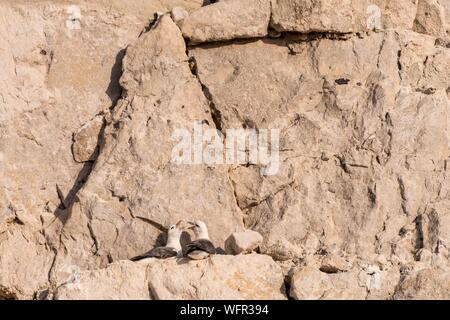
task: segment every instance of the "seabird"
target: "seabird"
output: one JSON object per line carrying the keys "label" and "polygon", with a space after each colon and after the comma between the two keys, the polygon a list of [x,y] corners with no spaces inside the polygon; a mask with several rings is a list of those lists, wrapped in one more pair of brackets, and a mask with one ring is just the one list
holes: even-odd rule
{"label": "seabird", "polygon": [[209,236],[208,231],[206,224],[202,221],[196,221],[194,222],[187,222],[192,226],[188,228],[193,230],[196,236],[196,240],[195,240],[190,243],[186,245],[185,255],[191,259],[196,260],[200,260],[205,259],[211,255],[216,253],[215,247],[214,247],[213,243],[209,240]]}
{"label": "seabird", "polygon": [[176,224],[169,227],[168,233],[168,237],[166,245],[162,247],[156,247],[145,253],[141,255],[134,257],[129,260],[133,261],[138,261],[149,258],[168,259],[166,258],[176,257],[182,253],[181,249],[180,238],[183,231],[182,224],[181,220],[176,223]]}

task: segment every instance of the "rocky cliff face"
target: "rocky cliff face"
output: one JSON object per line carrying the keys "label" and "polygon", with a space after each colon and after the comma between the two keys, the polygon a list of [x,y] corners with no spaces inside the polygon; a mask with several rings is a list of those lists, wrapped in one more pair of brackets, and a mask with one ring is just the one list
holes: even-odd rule
{"label": "rocky cliff face", "polygon": [[[212,4],[202,0],[116,1],[0,1],[0,191],[0,299],[128,299],[196,299],[219,298],[268,299],[391,299],[450,298],[450,186],[448,162],[450,155],[450,4],[444,0],[359,1],[285,0],[222,0]],[[280,165],[276,175],[262,176],[260,166],[246,163],[181,165],[171,162],[174,129],[191,128],[193,123],[225,133],[232,128],[278,129]],[[258,254],[214,257],[209,262],[167,263],[152,261],[144,265],[123,261],[163,242],[162,228],[181,218],[207,221],[213,241],[223,249],[229,234],[251,228],[264,236]]]}

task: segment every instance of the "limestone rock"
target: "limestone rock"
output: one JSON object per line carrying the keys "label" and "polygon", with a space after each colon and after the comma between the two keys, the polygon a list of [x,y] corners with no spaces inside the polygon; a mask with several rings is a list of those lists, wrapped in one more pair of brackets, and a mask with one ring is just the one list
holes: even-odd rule
{"label": "limestone rock", "polygon": [[448,267],[444,268],[429,268],[414,272],[404,277],[400,283],[398,288],[395,293],[394,299],[403,300],[409,300],[413,299],[422,300],[446,300],[450,299],[450,275]]}
{"label": "limestone rock", "polygon": [[401,0],[397,1],[383,0],[367,1],[369,0],[346,0],[342,1],[334,0],[272,0],[272,11],[271,26],[279,31],[314,32],[331,32],[335,33],[364,32],[370,30],[377,30],[400,27],[411,29],[417,10],[417,0]]}
{"label": "limestone rock", "polygon": [[[90,1],[79,0],[69,1],[23,1],[5,0],[0,2],[0,58],[2,62],[2,71],[0,75],[0,246],[0,296],[15,297],[23,299],[40,298],[37,294],[50,286],[51,278],[56,270],[52,262],[61,244],[64,223],[70,215],[70,210],[61,203],[61,195],[65,204],[71,207],[79,190],[87,178],[92,168],[92,163],[77,163],[72,153],[73,133],[102,111],[114,106],[123,91],[118,82],[122,72],[122,60],[127,46],[137,38],[156,11],[170,11],[174,3],[189,10],[201,7],[203,0],[180,1],[102,0]],[[90,235],[86,234],[85,241],[92,245],[93,241]],[[62,190],[59,196],[55,184]]]}
{"label": "limestone rock", "polygon": [[[445,181],[445,160],[449,154],[448,139],[448,104],[443,76],[448,75],[445,49],[435,46],[431,37],[411,32],[386,31],[382,33],[371,33],[366,37],[338,41],[325,37],[300,39],[294,35],[278,39],[255,40],[250,42],[237,41],[226,46],[212,47],[207,45],[190,48],[189,55],[195,59],[199,78],[203,85],[207,87],[215,106],[221,113],[220,121],[223,132],[229,128],[280,128],[280,167],[277,175],[268,177],[260,174],[258,166],[239,166],[231,169],[230,177],[233,184],[238,205],[245,213],[245,226],[261,233],[264,238],[264,250],[280,260],[301,258],[308,241],[314,237],[318,239],[315,250],[328,250],[335,245],[337,250],[368,259],[380,254],[390,256],[392,248],[401,252],[405,260],[414,259],[416,227],[408,235],[398,232],[423,212],[427,202]],[[440,197],[437,213],[439,217],[446,216],[447,201]],[[422,86],[435,87],[434,93],[422,92]],[[350,122],[359,124],[359,133],[356,137]],[[288,47],[295,43],[298,48],[295,53]],[[411,131],[411,122],[418,128]],[[439,174],[427,175],[437,169]]]}
{"label": "limestone rock", "polygon": [[121,261],[111,265],[106,268],[93,271],[81,271],[74,269],[68,276],[66,283],[61,284],[56,291],[54,298],[57,300],[149,300],[151,297],[148,287],[146,266],[141,265],[130,261]]}
{"label": "limestone rock", "polygon": [[331,255],[326,255],[321,262],[320,271],[327,273],[336,273],[343,272],[347,271],[351,269],[351,263],[347,260],[346,259],[335,254],[329,254]]}
{"label": "limestone rock", "polygon": [[191,261],[183,263],[154,261],[149,262],[149,267],[148,271],[151,276],[149,280],[150,289],[155,299],[192,299],[196,300],[211,299],[258,299],[265,300],[270,299],[279,300],[286,299],[284,292],[284,278],[280,268],[269,256],[252,254],[235,256],[216,255],[207,260],[197,261]]}
{"label": "limestone rock", "polygon": [[180,27],[185,19],[189,14],[186,10],[180,7],[176,7],[172,9],[171,13],[171,17],[174,22]]}
{"label": "limestone rock", "polygon": [[414,30],[418,32],[427,34],[432,35],[436,37],[441,37],[445,38],[447,36],[446,23],[446,14],[444,6],[440,4],[443,1],[433,0],[419,0],[418,9],[417,15],[414,22]]}
{"label": "limestone rock", "polygon": [[72,146],[72,150],[75,161],[80,162],[84,162],[96,159],[98,150],[97,148],[102,127],[103,127],[103,119],[100,115],[88,122],[75,132],[73,138],[74,142]]}
{"label": "limestone rock", "polygon": [[251,230],[244,230],[246,231],[232,233],[225,243],[225,249],[227,253],[231,254],[235,254],[246,253],[251,252],[256,249],[262,244],[263,238],[258,232]]}
{"label": "limestone rock", "polygon": [[60,300],[85,300],[89,299],[108,300],[120,299],[124,300],[175,299],[286,299],[284,292],[284,277],[276,263],[268,256],[252,254],[244,256],[235,256],[215,255],[207,260],[197,261],[178,260],[173,259],[165,260],[151,259],[138,263],[127,261],[120,261],[112,264],[103,269],[90,271],[70,270],[72,273],[66,275],[65,281],[59,285],[54,294],[54,298]]}
{"label": "limestone rock", "polygon": [[227,40],[239,38],[247,38],[262,37],[267,35],[270,16],[270,0],[250,0],[246,1],[234,0],[222,1],[212,4],[194,12],[185,19],[181,28],[184,37],[188,38],[191,42],[196,43]]}
{"label": "limestone rock", "polygon": [[48,286],[48,275],[44,270],[49,270],[52,264],[53,255],[46,253],[45,238],[41,235],[33,233],[20,227],[20,223],[16,220],[15,224],[6,231],[0,234],[0,299],[31,299],[37,290],[44,289]]}
{"label": "limestone rock", "polygon": [[353,31],[353,21],[352,0],[339,1],[315,0],[310,1],[290,0],[272,0],[272,15],[271,26],[279,31],[315,32],[333,32],[344,33]]}
{"label": "limestone rock", "polygon": [[382,271],[375,267],[370,267],[360,270],[356,269],[346,272],[329,274],[309,266],[296,270],[292,270],[290,296],[299,300],[313,300],[356,299],[360,300],[365,299],[387,299],[391,297],[399,280],[400,275],[398,270]]}
{"label": "limestone rock", "polygon": [[[58,258],[55,265],[65,264],[68,257],[77,260],[82,268],[104,267],[108,261],[126,259],[149,250],[149,244],[163,241],[161,229],[154,226],[168,226],[181,219],[202,220],[208,224],[212,242],[219,247],[223,247],[224,240],[232,233],[243,229],[239,211],[233,200],[233,193],[224,168],[204,165],[180,165],[172,161],[172,150],[177,143],[172,137],[173,131],[177,129],[192,131],[195,124],[200,123],[205,129],[213,123],[207,101],[197,79],[193,76],[189,67],[185,44],[179,29],[168,15],[162,15],[151,30],[129,46],[124,62],[124,72],[121,83],[128,96],[121,100],[107,121],[102,149],[89,179],[77,195],[80,200],[73,205],[70,219],[65,223],[63,242],[67,252]],[[88,260],[85,255],[92,256]]]}
{"label": "limestone rock", "polygon": [[[382,1],[377,1],[374,3],[378,4],[381,9],[382,13],[382,23],[385,28],[395,28],[412,29],[417,14],[418,8],[418,4],[420,0],[401,0],[395,1],[386,0]],[[370,0],[369,3],[363,2],[368,8],[372,3]]]}
{"label": "limestone rock", "polygon": [[[282,278],[293,268],[291,293],[295,298],[403,299],[445,297],[450,245],[449,112],[450,100],[449,0],[370,0],[324,1],[320,0],[222,1],[211,4],[203,0],[107,1],[22,1],[0,0],[0,58],[3,66],[0,75],[0,298],[27,299],[74,298],[155,298],[146,285],[149,280],[160,297],[191,297],[284,298]],[[144,269],[115,261],[129,258],[165,241],[164,228],[180,219],[206,220],[214,244],[222,248],[230,234],[250,229],[264,236],[258,252],[268,255],[216,256],[207,262],[170,263],[167,275],[157,261]],[[219,164],[191,158],[188,165],[173,160],[190,151],[178,149],[180,128],[190,142],[196,129],[211,129],[223,143],[230,128],[262,133],[266,129],[279,130],[276,175],[264,176],[265,164],[246,161]],[[218,276],[212,289],[202,282],[199,269]],[[88,290],[82,292],[71,286],[80,274]],[[191,272],[189,285],[179,288],[177,280]],[[250,280],[263,284],[263,292],[250,286]],[[265,278],[254,279],[256,269],[262,269]],[[129,286],[114,280],[132,277]],[[197,142],[195,146],[211,146],[211,142]],[[244,265],[249,264],[254,273],[248,275]],[[152,268],[157,276],[153,278],[146,268]],[[182,243],[191,240],[185,233]]]}

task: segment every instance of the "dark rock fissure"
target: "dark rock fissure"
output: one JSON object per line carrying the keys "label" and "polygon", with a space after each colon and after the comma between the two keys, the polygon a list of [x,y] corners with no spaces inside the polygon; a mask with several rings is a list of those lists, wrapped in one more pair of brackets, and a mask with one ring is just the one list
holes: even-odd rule
{"label": "dark rock fissure", "polygon": [[208,105],[210,109],[211,116],[215,125],[216,129],[220,131],[223,135],[222,122],[222,116],[220,111],[216,106],[214,102],[213,97],[208,87],[204,84],[202,82],[198,74],[198,68],[197,63],[195,57],[189,57],[189,54],[187,50],[187,54],[189,58],[189,66],[192,73],[197,79],[199,82],[201,86],[204,95],[208,103]]}

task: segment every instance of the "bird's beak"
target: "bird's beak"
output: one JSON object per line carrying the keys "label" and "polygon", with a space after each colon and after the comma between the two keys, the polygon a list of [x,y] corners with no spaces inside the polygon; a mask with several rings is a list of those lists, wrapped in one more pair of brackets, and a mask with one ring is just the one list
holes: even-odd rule
{"label": "bird's beak", "polygon": [[176,228],[180,229],[184,229],[185,225],[183,220],[179,220],[175,225]]}
{"label": "bird's beak", "polygon": [[195,227],[195,223],[191,221],[187,221],[187,222],[190,226],[189,225],[188,229],[193,229]]}

